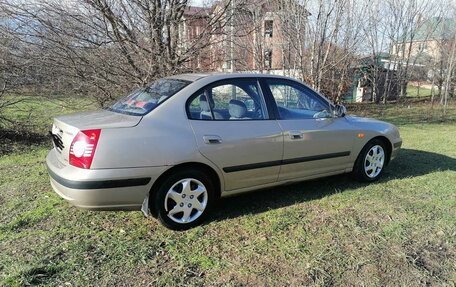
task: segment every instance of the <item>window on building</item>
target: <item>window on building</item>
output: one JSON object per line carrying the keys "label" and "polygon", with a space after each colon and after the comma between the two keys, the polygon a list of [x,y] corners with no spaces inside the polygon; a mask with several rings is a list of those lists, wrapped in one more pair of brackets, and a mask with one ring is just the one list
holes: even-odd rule
{"label": "window on building", "polygon": [[418,47],[419,51],[425,51],[427,47],[427,46],[425,42],[420,42]]}
{"label": "window on building", "polygon": [[266,69],[271,69],[272,67],[272,49],[266,49],[264,53],[264,65]]}
{"label": "window on building", "polygon": [[272,38],[273,34],[273,21],[271,20],[266,20],[264,23],[264,27],[265,31],[264,34],[265,37],[269,37]]}

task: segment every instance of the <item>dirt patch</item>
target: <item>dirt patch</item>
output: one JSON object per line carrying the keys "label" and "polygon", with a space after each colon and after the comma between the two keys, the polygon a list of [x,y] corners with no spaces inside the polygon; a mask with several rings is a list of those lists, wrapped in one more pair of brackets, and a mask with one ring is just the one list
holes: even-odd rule
{"label": "dirt patch", "polygon": [[[442,267],[442,262],[449,260],[454,257],[454,250],[444,242],[435,243],[428,241],[423,244],[416,246],[411,246],[407,249],[411,249],[407,254],[407,260],[413,267],[418,269],[429,275],[429,277],[424,283],[432,285],[436,283],[441,280],[444,281],[451,275],[446,272]],[[437,278],[437,282],[432,282],[436,280]]]}
{"label": "dirt patch", "polygon": [[39,146],[46,145],[46,144],[50,146],[51,140],[47,135],[39,134],[34,132],[6,129],[0,129],[0,156],[8,154],[16,151],[20,151],[21,147]]}

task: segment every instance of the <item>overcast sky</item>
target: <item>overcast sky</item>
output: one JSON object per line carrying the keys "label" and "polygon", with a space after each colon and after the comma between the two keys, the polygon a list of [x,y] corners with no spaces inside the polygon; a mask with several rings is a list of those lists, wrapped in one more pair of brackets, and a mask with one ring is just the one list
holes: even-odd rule
{"label": "overcast sky", "polygon": [[190,0],[189,2],[191,6],[199,6],[201,7],[208,3],[208,0]]}

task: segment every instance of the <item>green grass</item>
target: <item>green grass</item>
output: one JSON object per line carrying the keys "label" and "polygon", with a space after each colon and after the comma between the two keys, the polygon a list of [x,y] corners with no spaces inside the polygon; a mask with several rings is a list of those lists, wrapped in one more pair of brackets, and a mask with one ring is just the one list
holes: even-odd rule
{"label": "green grass", "polygon": [[[430,97],[432,92],[432,90],[427,88],[421,87],[416,86],[408,84],[407,87],[406,94],[407,92],[407,97]],[[438,89],[434,89],[434,92],[435,96],[438,96]]]}
{"label": "green grass", "polygon": [[[363,105],[349,107],[356,113],[390,120],[399,126],[404,143],[400,156],[388,167],[381,181],[368,185],[354,182],[348,176],[336,176],[239,196],[223,199],[208,222],[203,226],[184,232],[173,232],[164,228],[154,220],[144,218],[140,212],[90,212],[71,207],[51,190],[43,161],[49,147],[46,140],[30,143],[19,136],[7,139],[15,147],[4,149],[0,161],[0,286],[174,286],[179,285],[192,286],[213,285],[234,286],[295,286],[299,285],[322,286],[340,285],[389,286],[453,286],[456,281],[456,114],[454,105],[445,117],[437,107],[431,112],[428,106],[408,104],[401,106],[390,105],[384,106]],[[76,106],[70,108],[43,101],[31,101],[18,106],[25,114],[18,113],[21,122],[27,121],[25,104],[34,109],[33,120],[24,127],[31,137],[45,135],[53,115],[80,109]]]}
{"label": "green grass", "polygon": [[12,121],[4,123],[0,122],[0,157],[4,154],[15,152],[19,152],[29,147],[50,146],[49,138],[46,135],[51,128],[52,122],[52,118],[58,115],[71,113],[83,110],[90,110],[96,108],[96,104],[90,99],[69,98],[46,98],[42,97],[22,96],[21,102],[4,110],[0,110],[2,116],[7,118]]}

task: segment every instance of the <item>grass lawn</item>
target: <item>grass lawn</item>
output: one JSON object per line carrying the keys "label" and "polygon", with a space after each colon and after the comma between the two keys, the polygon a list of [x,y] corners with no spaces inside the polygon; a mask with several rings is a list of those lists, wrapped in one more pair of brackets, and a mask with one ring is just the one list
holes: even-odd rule
{"label": "grass lawn", "polygon": [[[408,84],[407,87],[406,94],[407,92],[407,97],[430,97],[431,95],[432,90],[428,88],[415,86],[413,85]],[[434,92],[435,96],[438,97],[438,89],[435,89]]]}
{"label": "grass lawn", "polygon": [[202,286],[295,286],[299,285],[322,286],[340,285],[389,286],[455,286],[456,280],[456,107],[452,106],[445,117],[437,107],[432,111],[423,105],[383,106],[363,105],[350,107],[355,114],[369,115],[389,120],[399,126],[404,142],[400,155],[388,168],[380,181],[369,185],[357,183],[346,176],[336,176],[224,199],[206,224],[186,232],[172,232],[159,225],[157,221],[144,218],[140,212],[90,212],[71,207],[51,190],[44,162],[50,143],[44,136],[53,115],[81,109],[77,104],[66,106],[62,102],[31,99],[7,113],[24,121],[31,118],[24,127],[27,133],[16,134],[11,131],[0,131],[0,238],[0,286],[42,285],[47,286],[158,286],[169,285]]}

